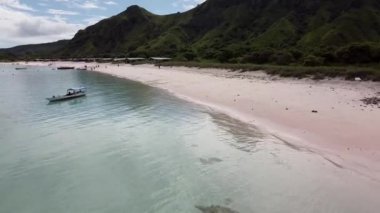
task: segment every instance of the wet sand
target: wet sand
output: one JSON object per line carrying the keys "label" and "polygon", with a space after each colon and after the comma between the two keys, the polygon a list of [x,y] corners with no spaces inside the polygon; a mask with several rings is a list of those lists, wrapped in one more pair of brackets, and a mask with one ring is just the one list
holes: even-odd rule
{"label": "wet sand", "polygon": [[[52,67],[63,66],[82,67],[86,65],[96,71],[141,82],[159,88],[166,90],[181,98],[207,106],[211,109],[222,112],[258,127],[266,133],[281,140],[295,149],[311,151],[320,154],[337,166],[347,168],[380,181],[380,105],[365,105],[360,99],[380,96],[380,82],[350,82],[336,79],[319,81],[307,80],[286,79],[267,75],[262,72],[250,72],[242,73],[216,69],[202,69],[178,67],[163,67],[159,68],[151,65],[140,65],[136,66],[88,63],[56,62]],[[32,65],[46,65],[49,63],[28,63]]]}

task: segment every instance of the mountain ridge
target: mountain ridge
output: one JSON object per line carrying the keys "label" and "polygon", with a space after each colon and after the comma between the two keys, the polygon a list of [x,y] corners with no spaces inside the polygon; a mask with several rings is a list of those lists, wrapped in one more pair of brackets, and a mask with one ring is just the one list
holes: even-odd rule
{"label": "mountain ridge", "polygon": [[[188,11],[166,15],[156,15],[136,5],[131,6],[119,14],[103,20],[83,30],[78,31],[75,36],[59,49],[54,51],[52,55],[56,57],[138,56],[152,56],[156,55],[173,57],[179,60],[216,60],[222,62],[274,63],[285,64],[295,62],[304,63],[308,61],[312,64],[337,63],[362,63],[377,62],[380,58],[380,2],[372,0],[236,0],[209,0]],[[357,61],[354,56],[359,54],[364,55]]]}

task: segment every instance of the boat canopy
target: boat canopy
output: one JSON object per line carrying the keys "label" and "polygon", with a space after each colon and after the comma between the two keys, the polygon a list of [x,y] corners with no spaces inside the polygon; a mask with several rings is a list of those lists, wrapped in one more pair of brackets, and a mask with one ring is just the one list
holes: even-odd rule
{"label": "boat canopy", "polygon": [[157,61],[166,61],[171,60],[171,58],[163,57],[152,57],[149,59]]}
{"label": "boat canopy", "polygon": [[86,88],[84,87],[79,87],[77,88],[71,88],[67,89],[67,93],[72,92],[76,93],[79,92],[85,92],[86,90]]}
{"label": "boat canopy", "polygon": [[146,60],[146,58],[141,58],[135,57],[137,58],[128,58],[125,60],[130,61],[135,61],[142,60]]}

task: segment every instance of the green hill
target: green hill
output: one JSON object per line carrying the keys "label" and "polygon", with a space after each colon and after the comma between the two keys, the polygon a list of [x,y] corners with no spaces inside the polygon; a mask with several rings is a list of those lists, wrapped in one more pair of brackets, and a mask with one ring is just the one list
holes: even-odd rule
{"label": "green hill", "polygon": [[380,61],[380,2],[376,0],[209,0],[187,12],[161,16],[153,14],[137,6],[131,6],[125,11],[78,32],[73,39],[64,44],[58,51],[54,48],[53,55],[57,57],[126,56],[163,56],[174,57],[180,60],[210,60],[234,63],[264,63],[287,64],[294,62],[309,65],[316,65],[332,63],[371,63]]}
{"label": "green hill", "polygon": [[60,40],[60,41],[48,43],[40,44],[25,45],[17,46],[12,48],[4,49],[0,49],[0,59],[3,58],[13,58],[18,57],[27,58],[46,57],[50,57],[52,53],[53,54],[59,54],[59,50],[60,52],[64,46],[68,43],[68,40]]}

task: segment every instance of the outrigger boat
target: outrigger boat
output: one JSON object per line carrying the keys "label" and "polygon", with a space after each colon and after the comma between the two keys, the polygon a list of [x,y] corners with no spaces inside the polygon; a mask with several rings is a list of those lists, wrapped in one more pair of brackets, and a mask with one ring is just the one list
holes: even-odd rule
{"label": "outrigger boat", "polygon": [[62,67],[57,67],[57,70],[71,70],[75,69],[75,67],[65,66],[60,66]]}
{"label": "outrigger boat", "polygon": [[15,70],[26,70],[28,68],[26,67],[16,67]]}
{"label": "outrigger boat", "polygon": [[53,96],[51,98],[47,98],[48,101],[51,102],[67,100],[84,96],[86,95],[86,89],[85,87],[81,87],[79,88],[70,88],[68,89],[66,94],[65,95]]}

